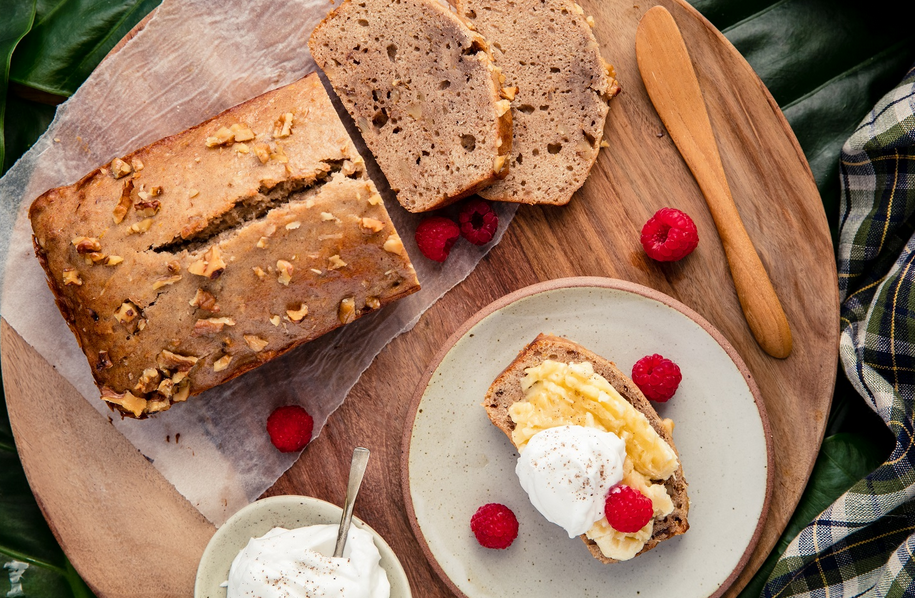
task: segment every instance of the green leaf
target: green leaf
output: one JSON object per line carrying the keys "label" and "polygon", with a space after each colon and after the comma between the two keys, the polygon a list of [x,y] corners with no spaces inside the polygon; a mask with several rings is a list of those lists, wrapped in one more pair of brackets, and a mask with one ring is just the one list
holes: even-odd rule
{"label": "green leaf", "polygon": [[0,21],[0,167],[4,162],[5,151],[4,134],[4,120],[11,56],[22,38],[26,35],[32,26],[36,10],[35,0],[28,0],[5,5],[3,9],[4,16]]}
{"label": "green leaf", "polygon": [[777,560],[797,534],[815,517],[852,486],[879,466],[888,455],[889,451],[883,451],[867,436],[855,434],[841,433],[825,439],[806,488],[796,509],[778,543],[757,573],[741,593],[739,598],[758,598]]}
{"label": "green leaf", "polygon": [[117,42],[162,0],[39,0],[36,23],[14,53],[10,76],[11,81],[49,93],[62,96],[71,96]]}
{"label": "green leaf", "polygon": [[56,107],[45,104],[24,100],[10,94],[7,99],[6,114],[5,140],[7,152],[5,162],[0,162],[0,175],[4,174],[15,162],[19,157],[27,151],[47,128],[55,114]]}

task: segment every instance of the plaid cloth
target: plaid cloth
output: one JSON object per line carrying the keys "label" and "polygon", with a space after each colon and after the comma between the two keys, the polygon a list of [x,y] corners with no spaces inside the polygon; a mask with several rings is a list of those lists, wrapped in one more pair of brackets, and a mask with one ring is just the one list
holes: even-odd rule
{"label": "plaid cloth", "polygon": [[896,436],[896,446],[888,461],[855,485],[802,530],[778,562],[762,594],[767,597],[890,597],[915,596],[915,403],[915,183],[915,67],[897,88],[884,97],[858,128],[842,149],[841,171],[842,195],[838,260],[840,296],[842,300],[840,358],[848,378]]}

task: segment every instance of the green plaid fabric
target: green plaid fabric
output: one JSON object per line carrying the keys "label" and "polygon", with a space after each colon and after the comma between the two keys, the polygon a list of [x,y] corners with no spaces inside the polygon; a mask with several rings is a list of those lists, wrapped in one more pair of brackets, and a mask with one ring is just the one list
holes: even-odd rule
{"label": "green plaid fabric", "polygon": [[896,88],[881,100],[843,147],[841,166],[842,195],[838,262],[840,295],[842,300],[840,358],[848,378],[896,436],[896,446],[888,461],[854,486],[801,531],[778,562],[763,592],[765,597],[890,597],[915,596],[915,413],[915,193],[915,67]]}

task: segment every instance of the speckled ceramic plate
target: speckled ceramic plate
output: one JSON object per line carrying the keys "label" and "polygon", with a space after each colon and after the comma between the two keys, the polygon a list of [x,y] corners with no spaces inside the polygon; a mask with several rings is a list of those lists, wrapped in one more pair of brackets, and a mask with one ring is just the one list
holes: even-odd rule
{"label": "speckled ceramic plate", "polygon": [[[482,310],[452,336],[420,384],[412,406],[412,422],[404,436],[403,483],[410,522],[431,564],[458,595],[473,598],[547,597],[670,596],[696,598],[720,595],[736,578],[756,544],[766,515],[772,476],[769,427],[756,385],[735,350],[711,325],[686,306],[654,290],[624,281],[599,278],[574,278],[547,282],[517,291]],[[563,529],[546,521],[530,503],[514,472],[517,452],[505,435],[491,424],[480,404],[491,382],[540,331],[566,337],[612,361],[626,374],[640,357],[657,352],[679,364],[684,379],[671,402],[658,406],[659,415],[675,420],[674,439],[680,454],[690,496],[689,531],[628,562],[605,565],[593,559],[579,538],[568,538]],[[491,501],[506,504],[516,513],[520,524],[519,537],[507,551],[481,548],[470,531],[469,520],[478,507]]]}
{"label": "speckled ceramic plate", "polygon": [[[316,498],[301,496],[277,496],[256,501],[241,509],[219,528],[206,547],[197,572],[194,594],[195,598],[225,598],[227,591],[221,585],[227,578],[232,561],[251,538],[261,536],[274,527],[283,527],[290,529],[319,524],[339,524],[342,511],[340,507]],[[406,575],[394,552],[378,533],[355,516],[352,524],[371,533],[381,556],[381,566],[385,571],[391,585],[391,598],[411,598],[411,592]]]}

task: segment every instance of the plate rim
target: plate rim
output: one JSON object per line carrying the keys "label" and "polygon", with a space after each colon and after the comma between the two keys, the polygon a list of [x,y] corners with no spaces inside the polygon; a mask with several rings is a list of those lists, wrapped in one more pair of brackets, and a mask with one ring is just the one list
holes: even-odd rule
{"label": "plate rim", "polygon": [[748,386],[759,414],[765,440],[767,470],[765,495],[760,516],[752,536],[734,569],[709,598],[718,598],[726,592],[746,566],[759,540],[768,516],[774,481],[774,458],[772,432],[762,396],[753,376],[736,350],[720,331],[697,312],[683,303],[655,289],[626,280],[595,276],[579,276],[554,279],[533,284],[500,297],[475,313],[453,332],[431,360],[414,390],[408,406],[402,435],[400,464],[401,482],[407,517],[412,531],[429,565],[452,592],[460,598],[473,598],[464,593],[450,578],[433,554],[419,525],[410,491],[409,460],[412,435],[418,408],[433,375],[452,348],[477,324],[490,315],[520,300],[549,291],[577,288],[597,288],[624,291],[656,301],[679,312],[697,324],[718,343],[738,369]]}

